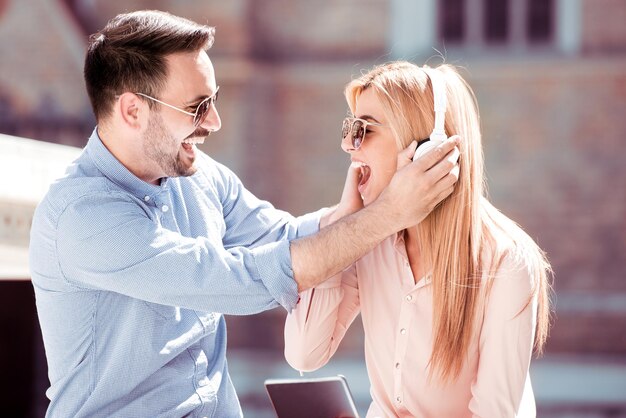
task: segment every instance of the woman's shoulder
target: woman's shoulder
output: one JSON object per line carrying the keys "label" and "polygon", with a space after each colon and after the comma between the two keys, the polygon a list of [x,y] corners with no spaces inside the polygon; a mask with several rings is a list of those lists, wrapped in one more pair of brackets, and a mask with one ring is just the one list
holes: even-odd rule
{"label": "woman's shoulder", "polygon": [[483,235],[481,253],[481,267],[490,271],[515,271],[526,272],[529,277],[534,277],[543,269],[549,268],[544,253],[530,236],[515,222],[488,204],[487,221],[483,225]]}
{"label": "woman's shoulder", "polygon": [[501,292],[511,293],[511,296],[533,295],[543,275],[542,271],[547,267],[543,253],[530,238],[507,236],[498,237],[492,244],[485,247],[482,253],[483,278],[488,285],[487,288],[496,287]]}

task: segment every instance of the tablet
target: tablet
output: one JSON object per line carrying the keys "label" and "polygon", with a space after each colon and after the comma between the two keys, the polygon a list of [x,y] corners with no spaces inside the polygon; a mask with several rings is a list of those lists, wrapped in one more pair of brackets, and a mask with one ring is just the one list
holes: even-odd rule
{"label": "tablet", "polygon": [[269,379],[265,381],[266,389],[278,418],[358,418],[358,414],[346,380],[344,376],[338,376],[318,378],[282,379]]}

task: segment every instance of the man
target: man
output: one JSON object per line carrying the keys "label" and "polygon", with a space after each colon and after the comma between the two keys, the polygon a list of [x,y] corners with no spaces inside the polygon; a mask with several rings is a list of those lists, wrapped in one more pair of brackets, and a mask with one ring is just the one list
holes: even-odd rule
{"label": "man", "polygon": [[226,358],[226,330],[222,314],[252,314],[279,306],[291,311],[298,301],[298,292],[310,288],[343,269],[387,236],[423,219],[439,201],[451,192],[455,180],[455,141],[449,141],[432,154],[399,170],[391,184],[376,202],[353,214],[349,204],[296,219],[251,195],[232,172],[197,150],[196,145],[222,124],[215,106],[218,92],[213,67],[206,51],[213,43],[213,29],[162,12],[144,11],[117,16],[100,32],[91,37],[85,63],[85,81],[98,125],[79,159],[69,168],[66,177],[54,184],[36,211],[31,232],[31,270],[51,380],[49,417],[241,416],[240,406],[229,376]]}

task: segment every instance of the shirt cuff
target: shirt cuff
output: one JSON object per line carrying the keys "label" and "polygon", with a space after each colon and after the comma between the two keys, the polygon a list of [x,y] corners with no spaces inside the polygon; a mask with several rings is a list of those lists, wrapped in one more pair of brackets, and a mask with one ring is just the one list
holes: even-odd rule
{"label": "shirt cuff", "polygon": [[328,209],[329,208],[323,208],[314,212],[300,216],[297,218],[297,233],[296,238],[301,238],[318,232],[321,218]]}
{"label": "shirt cuff", "polygon": [[260,277],[271,296],[282,306],[289,312],[296,306],[298,299],[297,285],[293,276],[293,272],[291,264],[290,244],[288,240],[282,240],[274,243],[267,244],[252,250],[257,269]]}

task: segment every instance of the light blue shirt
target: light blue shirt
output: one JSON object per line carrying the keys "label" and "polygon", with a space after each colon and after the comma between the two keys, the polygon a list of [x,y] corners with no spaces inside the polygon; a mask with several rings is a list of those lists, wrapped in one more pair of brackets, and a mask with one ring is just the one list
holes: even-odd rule
{"label": "light blue shirt", "polygon": [[297,302],[298,294],[291,267],[289,241],[316,232],[319,227],[320,212],[296,218],[256,198],[245,189],[235,174],[203,153],[198,154],[197,172],[194,176],[163,179],[160,185],[151,185],[134,176],[107,149],[94,131],[83,153],[68,169],[65,177],[54,183],[36,210],[31,231],[30,259],[32,278],[48,364],[51,385],[46,395],[51,399],[47,417],[240,417],[242,413],[228,370],[226,358],[226,327],[222,314],[241,315],[253,314],[279,306],[291,310]]}

